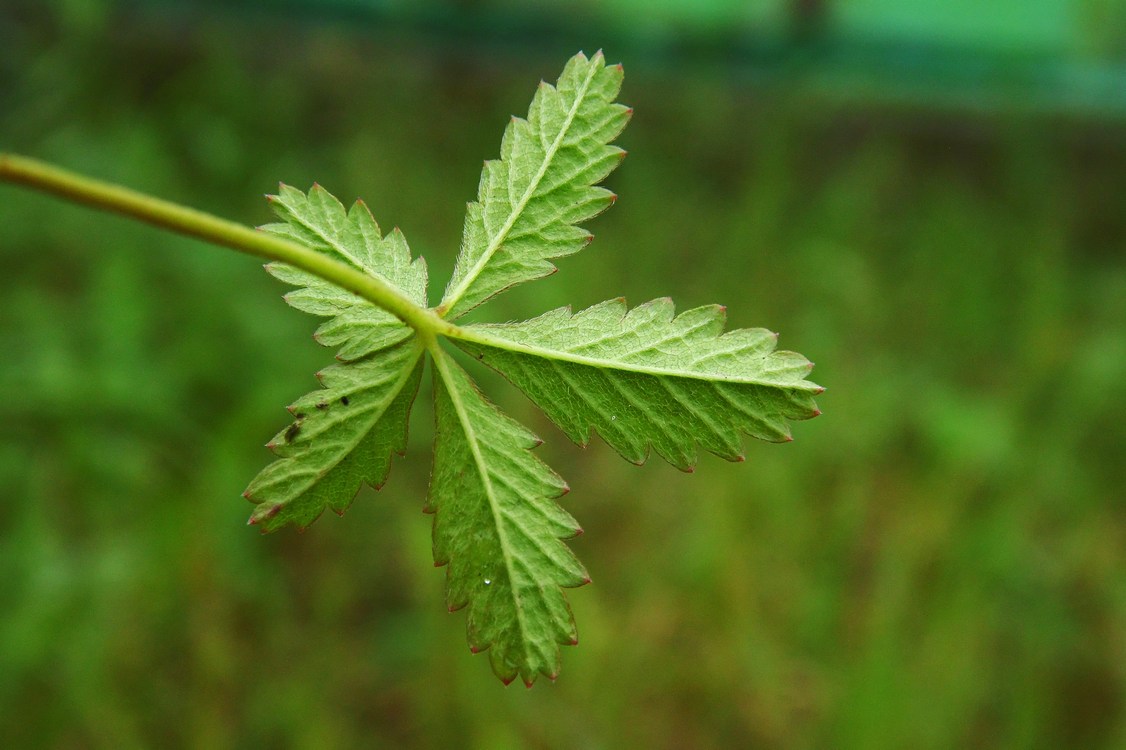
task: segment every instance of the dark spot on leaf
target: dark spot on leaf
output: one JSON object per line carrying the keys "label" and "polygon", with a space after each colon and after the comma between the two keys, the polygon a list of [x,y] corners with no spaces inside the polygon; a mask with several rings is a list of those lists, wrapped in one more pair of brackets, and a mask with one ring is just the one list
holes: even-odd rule
{"label": "dark spot on leaf", "polygon": [[325,402],[319,402],[314,406],[319,410],[323,410],[327,408],[328,404]]}
{"label": "dark spot on leaf", "polygon": [[300,431],[301,427],[300,423],[294,423],[289,426],[286,431],[284,437],[286,442],[292,442],[296,438]]}
{"label": "dark spot on leaf", "polygon": [[303,413],[296,413],[294,416],[298,421],[302,420],[307,416]]}
{"label": "dark spot on leaf", "polygon": [[346,396],[342,396],[340,399],[340,403],[345,406],[349,405],[349,398]]}

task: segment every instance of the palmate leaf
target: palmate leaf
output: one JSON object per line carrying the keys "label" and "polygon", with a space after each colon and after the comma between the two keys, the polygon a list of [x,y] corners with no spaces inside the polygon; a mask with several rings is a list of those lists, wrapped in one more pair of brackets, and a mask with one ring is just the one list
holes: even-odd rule
{"label": "palmate leaf", "polygon": [[462,244],[453,275],[438,310],[451,321],[509,287],[550,274],[556,269],[550,260],[577,252],[590,242],[591,235],[576,225],[601,213],[616,200],[610,191],[596,187],[618,164],[626,152],[608,144],[623,130],[633,110],[614,102],[623,80],[622,66],[607,66],[601,51],[588,60],[581,52],[568,62],[555,87],[542,82],[533,99],[527,120],[513,117],[503,136],[500,160],[486,162],[479,185],[478,201],[469,205],[464,226]]}
{"label": "palmate leaf", "polygon": [[521,323],[464,326],[454,342],[478,359],[498,371],[530,397],[574,442],[585,444],[593,428],[628,461],[643,463],[650,447],[678,468],[689,470],[697,460],[696,445],[729,460],[742,460],[740,433],[775,442],[791,440],[788,421],[807,419],[819,414],[812,396],[824,390],[804,379],[813,365],[798,353],[774,350],[777,335],[763,329],[743,329],[723,333],[726,312],[719,305],[695,308],[675,317],[672,300],[659,298],[628,311],[622,298],[602,303],[572,315],[567,307]]}
{"label": "palmate leaf", "polygon": [[480,394],[465,372],[441,350],[436,355],[435,368],[441,382],[435,387],[436,433],[433,468],[427,510],[435,514],[433,537],[435,563],[448,566],[446,596],[451,611],[467,606],[468,641],[473,651],[488,649],[494,672],[507,683],[518,675],[530,686],[538,673],[554,679],[559,670],[560,644],[577,644],[576,625],[560,587],[575,587],[590,582],[585,570],[561,540],[582,533],[576,521],[552,500],[568,491],[565,482],[529,451],[541,442],[533,434],[503,414]]}
{"label": "palmate leaf", "polygon": [[323,386],[289,406],[296,420],[269,443],[279,457],[256,477],[245,494],[258,505],[250,520],[268,532],[290,522],[304,528],[327,508],[343,513],[363,483],[378,487],[386,480],[393,454],[405,449],[408,418],[427,355],[434,364],[436,429],[433,470],[425,509],[433,515],[434,562],[446,566],[446,599],[450,611],[466,608],[468,641],[472,651],[487,651],[495,673],[507,683],[520,676],[530,686],[539,674],[554,678],[559,670],[561,645],[577,643],[576,626],[562,589],[588,583],[587,573],[563,541],[582,532],[575,520],[556,503],[567,484],[531,452],[540,440],[490,403],[437,341],[443,336],[517,385],[574,441],[584,444],[595,430],[628,460],[642,463],[653,450],[678,467],[690,470],[700,448],[732,460],[741,459],[743,434],[775,442],[789,439],[789,422],[818,415],[813,396],[822,389],[805,379],[812,365],[799,354],[775,351],[776,335],[758,328],[725,332],[723,307],[700,307],[675,316],[672,302],[661,298],[629,310],[623,300],[613,300],[574,314],[566,307],[520,323],[457,326],[452,321],[506,288],[553,272],[551,260],[580,250],[590,238],[578,225],[613,203],[614,195],[596,186],[617,164],[624,152],[609,144],[629,120],[630,110],[614,101],[621,83],[621,67],[607,67],[601,54],[572,58],[555,86],[540,85],[526,121],[514,118],[505,133],[499,161],[486,162],[477,202],[469,205],[457,267],[440,306],[426,310],[426,268],[396,229],[384,237],[367,209],[358,201],[349,211],[317,185],[307,194],[284,185],[270,201],[282,221],[262,228],[307,246],[387,283],[419,308],[405,311],[400,299],[393,306],[411,325],[352,293],[292,266],[270,264],[270,273],[297,288],[285,296],[292,306],[327,319],[317,330],[318,342],[338,349],[337,362],[319,374]]}
{"label": "palmate leaf", "polygon": [[[386,311],[318,277],[287,265],[271,264],[267,268],[275,277],[301,288],[285,296],[294,308],[331,318],[318,329],[317,338],[322,344],[341,347],[338,357],[344,363],[330,366],[318,375],[324,388],[307,394],[288,408],[297,420],[268,443],[280,459],[267,466],[250,484],[244,495],[258,506],[249,520],[267,532],[290,522],[305,528],[327,508],[343,513],[363,483],[381,487],[390,468],[391,454],[405,450],[408,415],[420,381],[423,348],[414,331]],[[316,186],[307,194],[283,184],[278,195],[270,198],[273,208],[285,222],[267,225],[262,229],[297,241],[386,280],[420,305],[426,305],[426,266],[421,258],[412,261],[404,237],[396,230],[383,237],[369,211],[358,201],[349,212],[323,188]]]}

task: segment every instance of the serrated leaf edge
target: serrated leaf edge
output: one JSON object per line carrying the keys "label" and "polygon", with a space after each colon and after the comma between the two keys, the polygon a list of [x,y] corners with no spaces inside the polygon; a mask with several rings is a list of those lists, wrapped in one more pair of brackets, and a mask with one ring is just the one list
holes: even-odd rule
{"label": "serrated leaf edge", "polygon": [[[434,370],[454,407],[470,448],[476,467],[487,490],[486,494],[493,523],[503,554],[505,569],[509,580],[516,580],[515,569],[511,548],[502,518],[502,511],[495,496],[488,467],[480,450],[477,435],[462,399],[453,384],[453,377],[450,371],[450,355],[435,345],[430,347],[431,360],[434,364]],[[513,595],[513,608],[517,615],[522,645],[526,647],[534,641],[529,635],[523,608],[518,597]],[[583,581],[575,586],[565,588],[576,588],[591,582],[587,574]],[[516,674],[508,678],[501,677],[507,686]],[[524,680],[529,688],[534,681],[534,677]],[[566,494],[569,489],[565,483],[560,495]],[[557,675],[553,673],[544,675],[554,680]],[[582,532],[581,527],[571,538],[579,536]],[[562,645],[575,645],[576,640]],[[571,606],[564,600],[569,612]]]}
{"label": "serrated leaf edge", "polygon": [[[509,234],[538,188],[540,183],[551,165],[584,102],[591,83],[599,71],[598,66],[592,65],[585,78],[581,88],[577,93],[562,127],[545,155],[540,167],[517,204],[513,206],[505,222],[477,261],[454,289],[445,294],[438,310],[443,311],[452,309],[477,279],[494,255],[507,239]],[[600,49],[594,56],[595,61],[602,59],[603,55]],[[585,60],[585,55],[579,54]]]}

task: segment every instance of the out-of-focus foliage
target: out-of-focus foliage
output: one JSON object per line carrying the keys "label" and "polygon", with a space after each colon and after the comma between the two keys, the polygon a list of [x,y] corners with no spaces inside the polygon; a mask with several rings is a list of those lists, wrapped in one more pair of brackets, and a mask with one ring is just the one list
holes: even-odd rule
{"label": "out-of-focus foliage", "polygon": [[[748,444],[747,467],[707,457],[690,477],[658,462],[631,468],[600,442],[578,451],[517,394],[500,405],[548,440],[538,451],[572,483],[565,507],[584,521],[585,536],[573,544],[595,581],[571,595],[582,641],[557,685],[502,689],[465,647],[462,620],[441,606],[442,573],[429,569],[429,522],[420,512],[428,476],[428,409],[419,407],[407,455],[382,493],[361,493],[345,522],[328,518],[304,535],[251,533],[239,491],[270,458],[261,444],[287,421],[280,405],[309,390],[326,353],[308,338],[308,320],[279,301],[284,289],[244,257],[10,189],[0,191],[0,417],[0,735],[10,747],[622,747],[1120,747],[1126,744],[1126,460],[1126,253],[1126,134],[1120,121],[847,106],[784,86],[760,87],[705,66],[681,75],[625,61],[636,119],[621,144],[634,153],[610,184],[624,199],[600,224],[597,241],[552,277],[492,301],[489,319],[519,319],[568,302],[580,308],[623,292],[634,302],[674,292],[681,309],[716,301],[730,305],[730,326],[769,325],[817,362],[826,416],[797,426],[793,445]],[[362,195],[378,220],[410,226],[412,249],[434,261],[452,259],[481,160],[495,153],[497,127],[526,104],[528,75],[552,76],[561,56],[610,43],[588,36],[530,54],[437,44],[431,39],[249,15],[125,12],[97,3],[12,1],[0,13],[0,144],[253,224],[269,220],[259,194],[321,179],[344,199]]]}

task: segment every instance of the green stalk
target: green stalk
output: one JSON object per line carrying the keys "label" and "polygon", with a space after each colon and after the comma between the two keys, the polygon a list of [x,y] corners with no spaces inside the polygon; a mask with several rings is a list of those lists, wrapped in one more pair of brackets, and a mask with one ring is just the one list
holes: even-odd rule
{"label": "green stalk", "polygon": [[419,306],[378,277],[366,274],[304,246],[215,216],[116,185],[86,177],[37,160],[12,154],[0,153],[0,181],[26,186],[72,202],[115,213],[168,230],[259,257],[292,265],[348,290],[393,314],[428,339],[456,328],[430,310]]}

